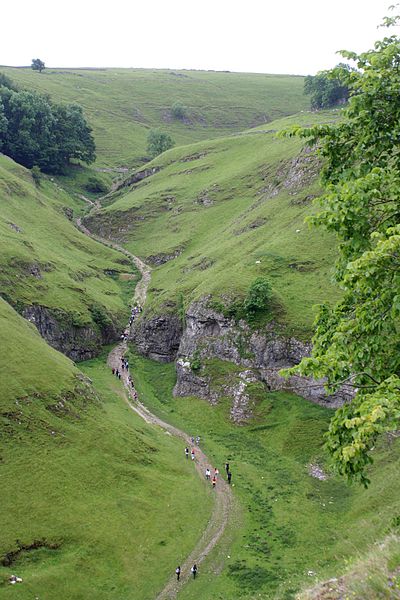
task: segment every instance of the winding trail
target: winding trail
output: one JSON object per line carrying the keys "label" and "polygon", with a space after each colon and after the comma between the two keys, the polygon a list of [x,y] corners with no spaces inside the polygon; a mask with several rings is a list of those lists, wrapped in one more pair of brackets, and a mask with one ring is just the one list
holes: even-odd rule
{"label": "winding trail", "polygon": [[[195,563],[199,566],[216,545],[226,529],[233,502],[233,495],[230,487],[220,476],[215,488],[212,493],[215,494],[215,504],[210,518],[200,539],[193,550],[181,566],[181,573],[180,582],[176,582],[176,574],[172,576],[161,592],[157,595],[156,600],[175,599],[183,584],[191,578],[190,568]],[[112,368],[118,368],[126,391],[125,399],[130,408],[142,418],[146,423],[160,427],[168,434],[180,438],[183,442],[180,460],[184,460],[184,447],[192,447],[190,438],[185,432],[167,423],[150,412],[138,399],[135,389],[129,382],[129,371],[121,368],[121,359],[128,350],[127,340],[123,340],[108,355],[107,364]],[[121,252],[131,260],[142,274],[142,278],[136,287],[133,302],[143,306],[146,300],[148,286],[151,278],[150,268],[140,259],[119,245],[91,233],[83,224],[81,218],[77,218],[76,223],[78,228],[88,236],[105,245]],[[209,459],[200,448],[196,446],[195,451],[195,467],[201,479],[205,479],[205,471],[207,467],[212,468],[212,464]],[[82,197],[92,205],[92,210],[96,209],[98,205]],[[124,332],[130,333],[129,324]],[[201,576],[201,568],[198,572]]]}

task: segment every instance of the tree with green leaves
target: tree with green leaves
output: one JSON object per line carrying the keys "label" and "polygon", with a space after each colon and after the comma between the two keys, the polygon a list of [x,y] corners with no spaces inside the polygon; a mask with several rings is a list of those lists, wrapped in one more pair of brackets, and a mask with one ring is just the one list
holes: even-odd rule
{"label": "tree with green leaves", "polygon": [[32,63],[31,66],[32,70],[36,70],[40,72],[41,73],[45,68],[45,63],[41,60],[38,58],[34,59],[32,59]]}
{"label": "tree with green leaves", "polygon": [[[372,460],[371,453],[380,434],[399,428],[400,420],[400,95],[400,37],[393,35],[376,42],[372,50],[359,54],[343,51],[344,57],[355,62],[357,69],[352,70],[339,66],[331,74],[350,90],[349,103],[339,123],[317,126],[310,129],[295,128],[286,134],[299,135],[318,147],[324,163],[322,178],[326,192],[318,199],[319,213],[310,219],[312,223],[334,233],[338,240],[339,255],[336,267],[336,278],[343,292],[342,299],[334,306],[322,305],[317,315],[312,355],[284,373],[326,378],[327,392],[334,393],[344,382],[354,387],[354,399],[336,412],[327,434],[327,447],[338,472],[367,486],[369,482],[366,469]],[[394,25],[400,17],[385,19],[385,25]]]}
{"label": "tree with green leaves", "polygon": [[42,171],[52,173],[63,173],[72,159],[90,163],[95,160],[95,145],[90,128],[86,121],[81,107],[77,105],[55,105],[51,103],[48,97],[35,92],[21,91],[0,85],[0,145],[2,152],[28,168],[37,165]]}
{"label": "tree with green leaves", "polygon": [[[311,96],[311,109],[327,109],[347,102],[349,94],[349,89],[341,80],[333,76],[331,72],[323,71],[314,76],[309,75],[305,77],[304,86],[304,93]],[[345,68],[348,68],[344,65],[339,65]]]}
{"label": "tree with green leaves", "polygon": [[163,132],[158,129],[152,129],[149,133],[147,141],[148,141],[147,151],[148,151],[151,157],[155,157],[171,148],[176,144],[169,134]]}

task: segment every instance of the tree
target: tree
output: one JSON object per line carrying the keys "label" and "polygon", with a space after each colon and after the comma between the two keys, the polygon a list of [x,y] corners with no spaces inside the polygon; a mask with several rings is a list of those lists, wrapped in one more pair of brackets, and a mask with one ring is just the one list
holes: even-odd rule
{"label": "tree", "polygon": [[149,153],[153,158],[162,153],[172,148],[175,144],[174,140],[166,133],[162,132],[158,129],[153,129],[149,131],[148,140],[148,144],[147,149]]}
{"label": "tree", "polygon": [[187,116],[187,107],[177,100],[172,106],[171,109],[171,113],[174,118],[178,120],[184,120]]}
{"label": "tree", "polygon": [[246,315],[252,317],[259,311],[265,310],[267,308],[272,296],[272,290],[270,282],[264,277],[257,277],[252,283],[248,291],[246,299],[244,300],[243,307]]}
{"label": "tree", "polygon": [[308,75],[305,79],[304,86],[304,93],[311,96],[311,109],[326,109],[347,102],[349,94],[349,90],[347,86],[343,84],[339,78],[333,76],[330,72],[325,71],[319,73],[315,76]]}
{"label": "tree", "polygon": [[76,105],[52,105],[48,97],[34,92],[23,91],[19,92],[5,87],[0,87],[0,141],[3,153],[9,156],[26,167],[31,168],[36,164],[43,172],[60,173],[65,170],[72,158],[88,163],[95,161],[95,144],[81,107]]}
{"label": "tree", "polygon": [[[311,357],[303,359],[298,366],[285,371],[286,375],[295,373],[327,378],[327,392],[335,392],[345,381],[353,386],[355,394],[353,401],[338,410],[331,422],[327,438],[327,447],[338,472],[367,486],[369,482],[365,468],[372,461],[371,454],[380,433],[398,428],[400,420],[400,98],[398,92],[400,85],[400,38],[394,35],[377,42],[373,50],[360,54],[343,51],[342,56],[355,62],[357,70],[349,70],[340,66],[331,72],[350,89],[349,103],[339,124],[317,126],[310,129],[296,128],[289,133],[298,135],[317,145],[324,160],[322,177],[326,191],[318,201],[321,212],[311,219],[312,223],[335,233],[339,242],[339,256],[336,267],[336,278],[343,291],[342,300],[335,306],[324,305],[319,308]],[[400,17],[386,18],[385,25],[394,24]]]}
{"label": "tree", "polygon": [[37,70],[41,73],[45,68],[45,63],[41,60],[38,58],[34,59],[32,59],[32,63],[31,66],[32,70]]}

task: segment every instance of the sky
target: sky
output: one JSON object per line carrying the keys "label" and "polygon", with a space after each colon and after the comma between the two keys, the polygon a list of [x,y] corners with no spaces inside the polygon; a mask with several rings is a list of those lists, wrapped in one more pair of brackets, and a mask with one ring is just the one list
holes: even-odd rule
{"label": "sky", "polygon": [[19,0],[2,3],[1,9],[0,64],[14,66],[30,65],[32,58],[40,58],[49,67],[127,67],[220,70],[247,72],[298,74],[314,74],[320,70],[332,67],[341,60],[336,51],[342,49],[364,51],[372,47],[374,41],[388,34],[387,30],[377,29],[392,2],[388,0],[144,0],[69,0],[65,2],[54,0]]}

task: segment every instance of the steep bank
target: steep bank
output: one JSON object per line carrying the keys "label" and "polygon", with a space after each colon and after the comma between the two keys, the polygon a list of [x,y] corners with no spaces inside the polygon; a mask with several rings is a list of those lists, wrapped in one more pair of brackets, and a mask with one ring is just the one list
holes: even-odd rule
{"label": "steep bank", "polygon": [[76,229],[71,221],[75,210],[81,209],[80,203],[73,199],[48,178],[43,178],[39,183],[35,183],[29,171],[0,154],[0,295],[22,315],[32,322],[50,345],[75,360],[91,358],[99,353],[103,345],[116,340],[127,318],[128,312],[126,298],[132,295],[138,273],[132,273],[131,262],[121,254],[88,238]]}

